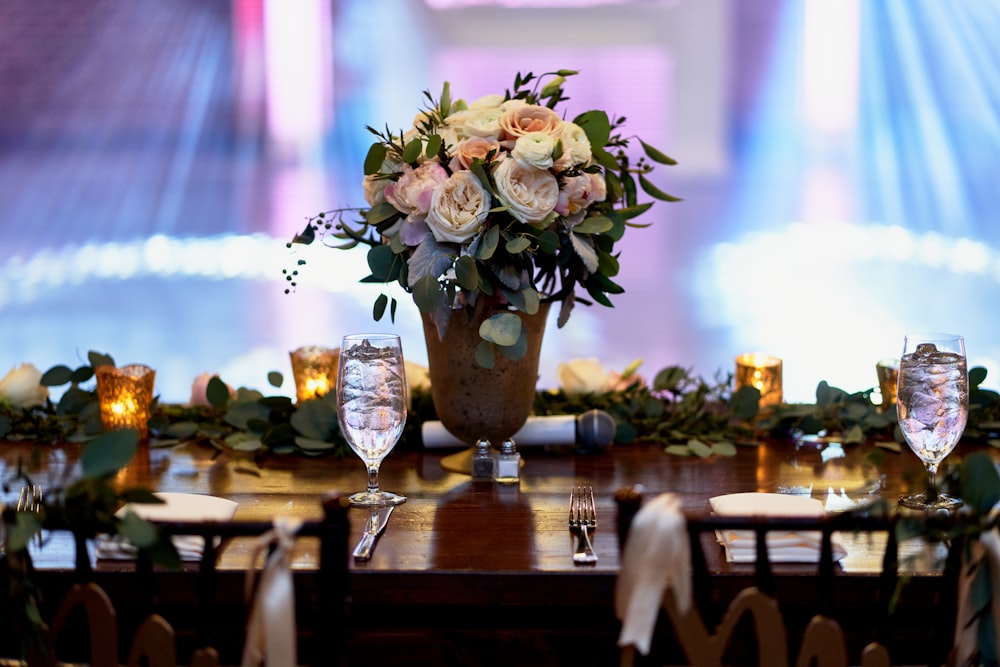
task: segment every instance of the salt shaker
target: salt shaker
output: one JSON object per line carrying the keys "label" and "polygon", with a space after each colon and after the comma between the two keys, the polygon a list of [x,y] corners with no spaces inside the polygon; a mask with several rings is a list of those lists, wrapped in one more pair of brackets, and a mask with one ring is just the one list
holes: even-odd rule
{"label": "salt shaker", "polygon": [[472,458],[471,473],[473,481],[493,481],[496,475],[496,460],[493,453],[490,441],[485,439],[479,439],[476,443]]}
{"label": "salt shaker", "polygon": [[520,453],[516,451],[516,447],[513,439],[508,438],[503,441],[497,461],[496,474],[496,481],[501,484],[519,484]]}

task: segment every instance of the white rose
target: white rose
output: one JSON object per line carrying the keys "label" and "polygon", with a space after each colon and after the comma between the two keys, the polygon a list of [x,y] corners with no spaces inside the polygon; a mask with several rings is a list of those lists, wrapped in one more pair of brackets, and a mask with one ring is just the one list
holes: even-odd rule
{"label": "white rose", "polygon": [[577,165],[589,163],[592,157],[591,145],[584,129],[572,122],[563,122],[560,137],[562,143],[563,153],[555,165],[559,172]]}
{"label": "white rose", "polygon": [[44,405],[49,393],[48,388],[40,384],[42,374],[33,364],[21,364],[20,366],[11,370],[0,382],[0,398],[6,399],[13,407],[28,408]]}
{"label": "white rose", "polygon": [[487,217],[490,207],[490,197],[476,176],[466,170],[454,174],[434,190],[429,211],[426,218],[426,223],[437,241],[462,243],[476,234]]}
{"label": "white rose", "polygon": [[538,169],[547,169],[553,166],[552,154],[555,144],[554,138],[549,134],[542,132],[530,132],[517,138],[511,154],[513,158]]}
{"label": "white rose", "polygon": [[596,358],[578,358],[566,362],[562,362],[557,365],[557,376],[564,392],[569,396],[605,392],[612,379]]}
{"label": "white rose", "polygon": [[510,214],[520,221],[528,224],[544,222],[553,211],[558,202],[559,192],[558,183],[554,175],[548,171],[527,166],[512,158],[501,160],[494,170],[497,193],[502,203],[507,206]]}
{"label": "white rose", "polygon": [[415,169],[405,166],[402,174],[397,181],[386,186],[384,193],[385,199],[404,215],[420,218],[425,217],[430,207],[431,199],[434,188],[448,178],[447,171],[439,164],[435,162],[426,162]]}
{"label": "white rose", "polygon": [[485,109],[471,109],[451,114],[446,120],[447,125],[455,130],[461,138],[470,137],[480,137],[490,139],[496,139],[500,132],[500,117],[503,112],[498,108],[487,108]]}

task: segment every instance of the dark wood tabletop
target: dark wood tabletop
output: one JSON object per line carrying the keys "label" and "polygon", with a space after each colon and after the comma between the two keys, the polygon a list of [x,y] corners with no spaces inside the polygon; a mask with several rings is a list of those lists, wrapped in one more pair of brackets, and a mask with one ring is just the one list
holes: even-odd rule
{"label": "dark wood tabletop", "polygon": [[[613,591],[620,562],[616,531],[614,493],[621,488],[641,485],[647,497],[666,492],[678,494],[685,512],[706,513],[714,495],[751,491],[808,494],[836,509],[881,498],[894,499],[921,478],[921,464],[907,449],[898,454],[885,449],[878,467],[869,462],[875,444],[843,447],[775,441],[755,447],[740,447],[736,456],[704,459],[667,455],[659,445],[613,446],[595,453],[537,447],[522,449],[521,481],[516,487],[474,482],[466,475],[445,470],[442,463],[453,451],[398,449],[382,463],[381,487],[407,495],[407,501],[396,509],[369,562],[351,563],[350,584],[355,637],[369,655],[393,659],[415,647],[435,657],[435,664],[483,664],[534,656],[539,664],[560,664],[582,631],[594,641],[587,654],[615,657]],[[195,445],[159,449],[142,445],[135,459],[114,480],[120,487],[139,486],[158,491],[201,493],[232,499],[240,504],[234,520],[268,521],[279,515],[320,519],[320,496],[333,489],[348,493],[365,487],[365,469],[358,458],[275,456],[256,462]],[[872,583],[881,569],[886,535],[842,535],[849,555],[841,562],[844,585],[838,594],[845,613],[870,603]],[[57,488],[73,475],[81,444],[41,445],[8,442],[0,446],[0,474],[8,481],[20,462],[41,461],[31,477],[47,489]],[[600,560],[592,566],[573,565],[567,514],[571,486],[593,485],[600,524],[593,543]],[[778,592],[786,594],[790,610],[809,591],[814,565],[778,565]],[[71,542],[54,539],[32,554],[38,570],[56,571],[72,567]],[[735,590],[751,582],[749,566],[727,564],[718,546],[707,555],[722,587]],[[218,569],[239,574],[250,566],[251,544],[237,539],[222,551]],[[317,547],[303,542],[292,563],[298,573],[317,568]],[[360,537],[366,510],[350,509],[352,545]],[[130,567],[124,563],[97,561],[96,571],[108,574]],[[917,584],[910,587],[910,595],[930,595]],[[919,571],[932,569],[919,563],[907,565]],[[959,457],[969,446],[962,444],[952,456]],[[924,554],[923,546],[914,545],[912,554]]]}

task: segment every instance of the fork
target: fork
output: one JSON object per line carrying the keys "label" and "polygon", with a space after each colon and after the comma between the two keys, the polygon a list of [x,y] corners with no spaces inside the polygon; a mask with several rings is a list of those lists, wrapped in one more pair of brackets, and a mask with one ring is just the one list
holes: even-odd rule
{"label": "fork", "polygon": [[597,523],[596,512],[592,487],[575,487],[571,490],[569,516],[568,524],[571,531],[578,538],[573,558],[575,564],[594,564],[599,559],[593,549],[590,538],[591,531],[596,531]]}
{"label": "fork", "polygon": [[[43,493],[41,485],[30,485],[26,483],[21,485],[16,509],[18,511],[31,512],[36,514],[41,511],[43,504]],[[43,543],[43,537],[40,529],[37,535],[37,541],[39,548]]]}

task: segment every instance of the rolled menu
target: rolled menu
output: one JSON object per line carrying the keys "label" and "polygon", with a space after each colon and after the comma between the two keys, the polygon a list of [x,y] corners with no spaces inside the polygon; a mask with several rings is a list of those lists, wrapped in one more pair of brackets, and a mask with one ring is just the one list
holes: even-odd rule
{"label": "rolled menu", "polygon": [[[714,514],[732,516],[748,516],[821,517],[825,511],[823,503],[810,497],[785,494],[749,492],[724,495],[711,498],[709,502]],[[767,536],[768,554],[771,562],[793,562],[816,563],[819,559],[821,547],[821,533],[817,531],[768,531]],[[756,559],[756,538],[753,531],[735,530],[721,530],[716,532],[718,540],[725,550],[727,561],[738,563],[753,563]],[[838,532],[832,535],[833,558],[836,562],[848,555]]]}

